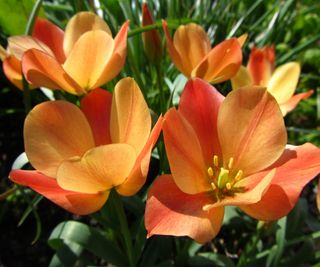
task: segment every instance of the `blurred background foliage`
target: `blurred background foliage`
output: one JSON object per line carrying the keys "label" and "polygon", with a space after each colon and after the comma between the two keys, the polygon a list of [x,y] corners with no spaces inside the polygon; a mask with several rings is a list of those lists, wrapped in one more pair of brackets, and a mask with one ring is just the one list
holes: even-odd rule
{"label": "blurred background foliage", "polygon": [[[314,93],[310,98],[301,102],[298,107],[285,117],[290,144],[299,144],[310,142],[320,146],[320,8],[320,1],[306,0],[275,0],[221,0],[217,1],[201,0],[151,0],[147,1],[156,21],[156,26],[160,31],[163,41],[163,55],[160,72],[148,60],[143,49],[141,34],[141,10],[142,2],[137,0],[52,0],[43,2],[39,15],[48,19],[63,28],[72,15],[82,10],[89,10],[101,14],[115,34],[123,22],[130,19],[127,63],[119,76],[105,86],[110,91],[119,79],[126,76],[134,77],[143,92],[150,107],[156,116],[172,105],[179,103],[179,96],[186,80],[173,65],[166,52],[161,23],[161,19],[166,19],[171,29],[192,21],[202,25],[208,33],[213,45],[233,36],[239,36],[244,33],[248,33],[248,39],[243,49],[245,66],[252,45],[259,47],[276,44],[276,65],[291,61],[301,62],[302,72],[297,92],[301,92],[313,89]],[[148,183],[139,194],[140,197],[124,198],[132,229],[136,237],[137,251],[141,256],[137,266],[315,266],[320,266],[320,217],[315,205],[315,180],[306,187],[296,208],[286,217],[276,222],[268,223],[256,222],[232,207],[228,208],[224,226],[219,234],[211,243],[201,246],[186,238],[177,240],[170,237],[154,237],[146,242],[142,219],[144,206],[142,201],[148,186],[159,172],[159,168],[164,171],[169,171],[165,161],[160,167],[156,152],[150,170]],[[106,266],[109,258],[98,249],[93,249],[87,238],[91,232],[89,226],[98,229],[94,236],[100,234],[112,239],[112,232],[103,227],[103,223],[112,213],[109,202],[106,206],[106,216],[78,217],[70,215],[28,190],[19,189],[0,202],[0,266],[64,266]],[[23,151],[22,131],[25,114],[22,93],[7,81],[1,69],[0,78],[0,192],[4,192],[13,187],[7,177],[13,162]],[[32,0],[0,0],[0,44],[6,48],[8,35],[24,34],[30,13],[36,1]],[[32,90],[31,94],[32,106],[48,99],[40,90]],[[166,108],[159,107],[159,86],[165,92]],[[216,86],[223,94],[227,94],[232,86],[227,82]],[[76,102],[76,98],[60,92],[55,96]],[[73,219],[81,222],[68,221],[65,226],[58,223]],[[35,236],[38,240],[32,246],[31,243]],[[99,238],[92,241],[95,245],[99,244]],[[30,203],[35,204],[34,210],[30,209]],[[108,244],[101,243],[107,250]],[[160,144],[158,151],[162,149]]]}

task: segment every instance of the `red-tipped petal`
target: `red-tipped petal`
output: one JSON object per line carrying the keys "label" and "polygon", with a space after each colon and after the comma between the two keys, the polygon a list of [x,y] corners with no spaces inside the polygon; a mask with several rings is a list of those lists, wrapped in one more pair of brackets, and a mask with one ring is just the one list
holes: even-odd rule
{"label": "red-tipped petal", "polygon": [[201,244],[209,241],[216,236],[220,229],[224,215],[224,211],[223,207],[215,208],[205,211],[202,208],[213,200],[204,194],[191,195],[183,193],[175,184],[171,175],[164,175],[157,178],[149,191],[145,215],[145,225],[148,232],[148,237],[155,235],[189,236]]}
{"label": "red-tipped petal", "polygon": [[221,151],[217,131],[217,118],[220,105],[224,98],[215,88],[206,82],[200,79],[196,79],[194,80],[189,80],[187,83],[181,96],[179,107],[179,111],[189,122],[195,131],[201,145],[201,146],[207,166],[211,166],[213,156],[216,155],[221,156]]}
{"label": "red-tipped petal", "polygon": [[80,215],[84,215],[92,213],[100,209],[104,204],[108,198],[109,192],[106,192],[94,194],[87,194],[64,190],[58,185],[56,180],[42,174],[36,171],[31,171],[15,170],[10,173],[10,179],[14,182],[21,185],[27,186],[45,197],[61,207],[72,213]]}

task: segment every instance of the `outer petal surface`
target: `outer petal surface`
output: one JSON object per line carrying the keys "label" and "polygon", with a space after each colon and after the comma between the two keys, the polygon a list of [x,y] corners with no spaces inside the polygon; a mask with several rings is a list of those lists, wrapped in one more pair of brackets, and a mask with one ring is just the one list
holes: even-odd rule
{"label": "outer petal surface", "polygon": [[109,60],[112,54],[114,47],[114,42],[112,38],[109,34],[105,32],[100,30],[90,31],[82,35],[75,44],[63,66],[65,70],[82,88],[87,89],[93,89],[96,82],[100,77],[103,71],[105,66]]}
{"label": "outer petal surface", "polygon": [[97,88],[85,96],[81,101],[81,108],[85,115],[90,125],[94,135],[95,141],[96,146],[104,145],[111,143],[110,130],[109,132],[110,126],[110,118],[112,98],[112,94],[104,89]]}
{"label": "outer petal surface", "polygon": [[240,88],[232,92],[226,97],[221,106],[218,117],[218,133],[225,167],[231,156],[234,160],[234,169],[237,170],[241,169],[245,176],[255,173],[269,166],[279,158],[285,147],[287,139],[286,131],[283,119],[282,114],[276,101],[265,89],[256,87],[249,87],[245,88]]}
{"label": "outer petal surface", "polygon": [[278,219],[288,214],[295,205],[304,186],[320,172],[320,149],[311,144],[308,143],[301,146],[288,146],[281,157],[279,159],[271,168],[276,168],[276,173],[269,188],[266,192],[261,201],[255,204],[241,207],[248,214],[256,219],[269,221]]}
{"label": "outer petal surface", "polygon": [[129,196],[134,195],[144,184],[147,177],[151,155],[152,149],[157,141],[162,128],[162,124],[163,120],[162,115],[158,120],[151,133],[145,145],[139,155],[136,161],[132,170],[126,180],[120,185],[116,189],[118,193],[122,195]]}
{"label": "outer petal surface", "polygon": [[111,112],[111,120],[110,127],[112,142],[115,143],[128,143],[136,149],[138,155],[146,143],[151,130],[151,116],[148,107],[138,86],[132,78],[124,78],[117,83],[114,91]]}
{"label": "outer petal surface", "polygon": [[200,142],[206,164],[209,167],[212,163],[213,155],[221,155],[220,145],[219,143],[217,131],[217,118],[220,105],[224,98],[215,88],[206,82],[200,79],[196,79],[194,80],[189,80],[187,83],[181,96],[179,107],[179,111],[190,124],[193,128]]}
{"label": "outer petal surface", "polygon": [[251,86],[253,85],[253,82],[251,78],[250,74],[248,71],[246,67],[242,66],[241,65],[236,75],[231,79],[232,89],[234,90],[240,88],[240,87]]}
{"label": "outer petal surface", "polygon": [[91,12],[80,12],[71,18],[66,27],[63,45],[64,51],[66,56],[68,56],[72,49],[74,45],[80,37],[80,36],[89,31],[97,30],[101,30],[107,32],[111,37],[111,31],[107,24],[98,16]]}
{"label": "outer petal surface", "polygon": [[23,90],[22,79],[22,75],[21,62],[13,56],[8,56],[10,57],[5,58],[3,62],[3,70],[7,78],[16,86],[20,89]]}
{"label": "outer petal surface", "polygon": [[79,193],[71,191],[64,190],[58,185],[56,180],[42,174],[36,171],[31,171],[15,170],[10,173],[10,179],[16,183],[21,185],[28,186],[37,192],[53,202],[58,205],[70,212],[80,215],[84,215],[92,213],[100,209],[104,204],[108,198],[109,192],[103,192],[95,194],[87,194]]}
{"label": "outer petal surface", "polygon": [[45,53],[41,51],[35,49],[31,49],[24,53],[22,64],[22,69],[25,76],[28,81],[35,86],[41,87],[42,86],[47,87],[53,89],[62,89],[72,94],[83,94],[84,92],[82,88],[66,73],[56,59]]}
{"label": "outer petal surface", "polygon": [[233,38],[228,40],[224,41],[213,48],[203,59],[192,72],[191,76],[201,78],[211,83],[219,83],[229,79],[235,75],[239,69],[241,65],[242,61],[242,53],[240,44],[236,38]]}
{"label": "outer petal surface", "polygon": [[293,110],[298,104],[301,100],[309,98],[313,93],[313,90],[309,90],[309,91],[302,93],[297,94],[293,96],[286,102],[280,105],[281,110],[284,117],[288,112],[289,112]]}
{"label": "outer petal surface", "polygon": [[149,192],[146,206],[145,221],[146,228],[148,232],[148,237],[158,235],[188,236],[200,243],[204,243],[209,241],[216,236],[220,229],[224,214],[224,207],[214,208],[209,211],[205,211],[201,208],[212,200],[204,194],[191,195],[183,193],[175,184],[173,178],[169,175],[164,175],[157,178]]}
{"label": "outer petal surface", "polygon": [[59,164],[64,160],[74,156],[82,156],[86,151],[94,146],[94,139],[89,125],[83,113],[73,104],[63,101],[53,101],[42,103],[36,106],[28,115],[25,121],[24,130],[25,150],[30,161],[34,168],[51,177],[56,177],[56,170]]}
{"label": "outer petal surface", "polygon": [[320,178],[318,182],[317,193],[317,201],[316,199],[317,203],[317,205],[319,212],[320,210]]}
{"label": "outer petal surface", "polygon": [[47,20],[37,17],[35,25],[33,31],[32,36],[38,39],[48,46],[53,52],[59,63],[61,64],[65,61],[65,57],[63,49],[63,42],[64,34],[63,30],[62,30],[54,24]]}
{"label": "outer petal surface", "polygon": [[268,91],[274,96],[279,104],[282,104],[288,101],[293,95],[297,85],[300,73],[300,67],[299,63],[294,62],[290,62],[280,66],[276,68],[276,69],[272,75],[267,87]]}
{"label": "outer petal surface", "polygon": [[178,187],[185,193],[192,194],[202,193],[211,189],[208,179],[207,170],[208,166],[206,166],[200,143],[193,128],[183,116],[173,108],[166,113],[163,127],[164,141],[172,175]]}
{"label": "outer petal surface", "polygon": [[86,153],[81,159],[79,157],[62,162],[57,171],[57,179],[59,186],[66,190],[70,190],[85,193],[96,193],[105,191],[121,184],[129,174],[133,166],[137,156],[134,149],[130,145],[124,144],[111,144],[93,148]]}

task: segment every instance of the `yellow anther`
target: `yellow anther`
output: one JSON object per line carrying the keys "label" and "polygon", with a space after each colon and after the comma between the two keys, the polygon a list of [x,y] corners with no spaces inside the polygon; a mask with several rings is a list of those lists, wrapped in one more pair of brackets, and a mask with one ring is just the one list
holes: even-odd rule
{"label": "yellow anther", "polygon": [[213,190],[216,190],[217,187],[216,186],[212,181],[211,186]]}
{"label": "yellow anther", "polygon": [[230,190],[232,186],[231,185],[229,182],[227,183],[226,184],[226,189],[229,190]]}
{"label": "yellow anther", "polygon": [[209,167],[207,171],[208,175],[211,177],[212,177],[214,173],[212,167]]}
{"label": "yellow anther", "polygon": [[215,167],[218,167],[219,166],[219,162],[218,157],[217,155],[214,155],[213,159],[213,163]]}
{"label": "yellow anther", "polygon": [[242,178],[243,172],[242,170],[239,170],[236,175],[234,179],[236,180],[234,181],[238,181]]}
{"label": "yellow anther", "polygon": [[228,169],[232,169],[233,167],[234,160],[232,156],[229,160],[228,165]]}

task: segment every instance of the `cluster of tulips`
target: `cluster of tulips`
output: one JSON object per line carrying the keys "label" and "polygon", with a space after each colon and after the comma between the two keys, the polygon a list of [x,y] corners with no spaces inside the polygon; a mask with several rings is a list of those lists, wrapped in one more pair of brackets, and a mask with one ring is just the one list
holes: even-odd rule
{"label": "cluster of tulips", "polygon": [[[12,83],[23,90],[23,78],[27,81],[30,89],[43,87],[79,96],[79,106],[63,100],[44,102],[34,107],[27,115],[24,125],[24,137],[25,151],[29,161],[35,170],[13,170],[9,176],[12,181],[23,186],[27,186],[73,214],[85,215],[98,211],[106,203],[111,189],[123,196],[131,196],[137,193],[146,181],[152,151],[162,131],[171,174],[162,174],[156,178],[148,193],[145,214],[145,225],[149,236],[158,235],[188,236],[200,243],[207,242],[217,235],[222,225],[225,206],[238,206],[244,213],[259,220],[272,221],[287,215],[295,205],[304,186],[320,172],[320,149],[309,143],[298,146],[287,145],[287,134],[283,117],[297,105],[299,101],[310,96],[312,91],[294,95],[300,73],[299,63],[291,62],[275,68],[275,47],[252,48],[247,66],[242,66],[242,49],[246,36],[226,40],[212,48],[210,39],[202,27],[193,23],[178,26],[172,38],[166,21],[162,22],[168,53],[177,69],[189,78],[181,95],[179,106],[171,108],[158,118],[153,127],[149,108],[134,78],[122,78],[115,86],[113,93],[100,88],[119,74],[126,61],[128,22],[124,23],[114,38],[108,26],[99,16],[89,12],[80,12],[70,19],[64,31],[46,19],[36,18],[32,36],[13,36],[8,39],[8,48],[0,50],[4,73]],[[156,65],[161,55],[161,36],[158,30],[153,29],[142,33],[145,50],[151,61]],[[224,97],[212,84],[224,82],[231,79],[232,91]],[[147,6],[143,6],[143,25],[154,23]]]}

